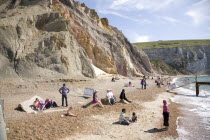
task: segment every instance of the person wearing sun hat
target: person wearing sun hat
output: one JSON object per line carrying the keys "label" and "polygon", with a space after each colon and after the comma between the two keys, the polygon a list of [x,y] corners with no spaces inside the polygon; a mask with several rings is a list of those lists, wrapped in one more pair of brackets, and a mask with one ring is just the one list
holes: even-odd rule
{"label": "person wearing sun hat", "polygon": [[93,99],[92,103],[97,103],[102,107],[104,107],[100,100],[99,99],[97,93],[99,91],[95,90],[94,91],[93,95]]}
{"label": "person wearing sun hat", "polygon": [[113,94],[112,90],[110,89],[108,89],[106,94],[106,98],[108,101],[110,105],[112,105],[116,103],[116,98]]}

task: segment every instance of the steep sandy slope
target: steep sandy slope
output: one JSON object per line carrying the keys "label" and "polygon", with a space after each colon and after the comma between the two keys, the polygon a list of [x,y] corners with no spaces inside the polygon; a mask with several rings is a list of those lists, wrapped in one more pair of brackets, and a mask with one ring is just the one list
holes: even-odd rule
{"label": "steep sandy slope", "polygon": [[109,25],[108,20],[105,18],[100,19],[95,11],[86,7],[84,4],[70,0],[54,0],[50,1],[46,0],[0,0],[0,77],[25,77],[29,78],[36,77],[65,77],[63,76],[74,77],[82,76],[91,77],[95,77],[95,73],[92,64],[108,73],[118,73],[127,76],[132,76],[151,72],[151,66],[147,56],[143,51],[140,51],[133,47],[124,35],[117,29]]}

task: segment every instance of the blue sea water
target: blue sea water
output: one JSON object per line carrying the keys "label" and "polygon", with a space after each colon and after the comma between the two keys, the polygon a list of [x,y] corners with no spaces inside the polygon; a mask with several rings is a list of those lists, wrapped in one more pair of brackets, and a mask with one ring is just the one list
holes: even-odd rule
{"label": "blue sea water", "polygon": [[[198,97],[196,97],[195,88],[195,77],[183,77],[175,80],[174,79],[174,83],[179,87],[175,90],[177,94],[173,99],[172,97],[172,101],[176,102],[182,105],[181,109],[182,117],[179,117],[177,121],[177,126],[178,126],[177,130],[179,134],[179,138],[177,139],[184,140],[210,140],[210,85],[204,85],[200,86],[200,93]],[[204,82],[210,82],[210,76],[199,76],[201,77],[197,77],[197,81]],[[187,86],[182,86],[185,85]]]}

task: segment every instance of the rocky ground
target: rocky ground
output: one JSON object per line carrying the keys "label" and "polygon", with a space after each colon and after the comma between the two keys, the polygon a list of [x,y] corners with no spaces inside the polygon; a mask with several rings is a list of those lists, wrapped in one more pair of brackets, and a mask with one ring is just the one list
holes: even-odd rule
{"label": "rocky ground", "polygon": [[[165,93],[165,87],[157,88],[153,80],[148,80],[148,87],[145,91],[140,88],[140,78],[122,78],[115,82],[111,82],[111,77],[81,80],[59,79],[61,80],[31,79],[9,79],[0,81],[1,87],[0,85],[1,96],[5,101],[5,119],[8,129],[9,127],[8,136],[8,140],[23,139],[69,139],[148,139],[155,139],[159,138],[170,139],[174,139],[178,137],[176,130],[176,119],[179,114],[177,104],[173,103],[169,105],[171,114],[170,121],[170,127],[168,131],[162,131],[162,100],[164,99],[168,100],[172,95],[169,93]],[[28,114],[18,110],[17,106],[21,102],[26,100],[35,95],[42,97],[43,99],[50,98],[56,101],[61,106],[61,97],[57,90],[61,87],[64,82],[72,89],[68,97],[69,104],[73,107],[72,113],[77,114],[79,117],[60,117],[67,112],[46,113],[40,112],[36,114]],[[112,89],[119,102],[119,95],[122,89],[124,88],[126,92],[127,98],[133,101],[132,103],[127,105],[119,103],[113,106],[107,105],[103,108],[95,106],[91,106],[87,108],[82,108],[83,105],[91,101],[92,98],[87,99],[83,98],[82,94],[85,87],[97,89],[99,97],[104,98],[107,89]],[[138,117],[138,122],[128,126],[123,126],[113,123],[117,121],[122,108],[127,108],[127,116],[131,116],[132,112],[136,112]],[[124,84],[129,82],[130,80],[136,87],[124,87]]]}

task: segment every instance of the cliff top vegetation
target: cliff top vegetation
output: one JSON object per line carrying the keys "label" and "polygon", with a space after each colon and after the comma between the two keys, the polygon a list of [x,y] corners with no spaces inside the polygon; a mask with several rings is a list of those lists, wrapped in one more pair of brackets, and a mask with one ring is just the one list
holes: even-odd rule
{"label": "cliff top vegetation", "polygon": [[134,45],[138,47],[138,48],[145,49],[163,48],[179,47],[184,47],[199,46],[210,46],[210,39],[206,40],[178,40],[162,41],[162,40],[151,42],[134,43],[132,44]]}

